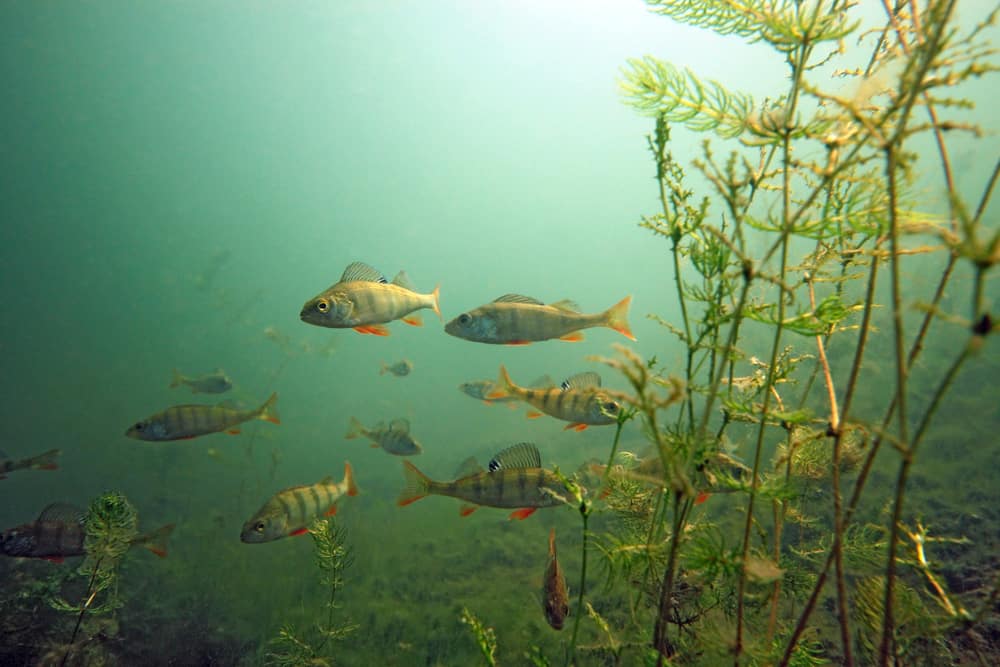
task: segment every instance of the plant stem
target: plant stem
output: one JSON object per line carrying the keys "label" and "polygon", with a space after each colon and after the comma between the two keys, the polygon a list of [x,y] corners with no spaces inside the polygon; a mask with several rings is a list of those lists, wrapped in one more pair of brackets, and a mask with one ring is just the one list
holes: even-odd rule
{"label": "plant stem", "polygon": [[582,502],[579,509],[582,519],[581,567],[578,599],[571,639],[566,655],[565,667],[570,667],[574,660],[580,621],[584,613],[584,598],[586,579],[588,530],[589,508],[586,502]]}

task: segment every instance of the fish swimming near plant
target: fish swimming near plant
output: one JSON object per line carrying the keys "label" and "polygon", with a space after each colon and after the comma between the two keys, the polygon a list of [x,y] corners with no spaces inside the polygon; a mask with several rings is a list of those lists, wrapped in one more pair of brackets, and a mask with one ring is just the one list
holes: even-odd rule
{"label": "fish swimming near plant", "polygon": [[559,630],[563,628],[564,622],[569,613],[568,594],[563,573],[558,561],[555,542],[555,530],[551,528],[549,538],[549,558],[543,581],[543,608],[547,622],[554,629]]}
{"label": "fish swimming near plant", "polygon": [[[707,456],[698,468],[696,477],[691,481],[695,489],[694,500],[695,504],[702,504],[714,493],[730,493],[746,489],[752,474],[752,469],[744,463],[726,452],[719,451]],[[654,451],[649,452],[642,459],[629,452],[622,451],[619,455],[626,462],[612,465],[609,471],[606,465],[599,463],[589,464],[593,473],[602,477],[606,475],[612,479],[622,479],[663,488],[668,485],[661,457]]]}
{"label": "fish swimming near plant", "polygon": [[[0,533],[0,553],[13,557],[43,558],[55,562],[62,562],[63,558],[85,555],[86,532],[84,523],[85,513],[79,508],[70,504],[58,502],[48,505],[34,522],[8,529]],[[131,546],[140,546],[161,557],[167,557],[167,541],[175,524],[167,524],[156,530],[131,539]]]}
{"label": "fish swimming near plant", "polygon": [[389,373],[397,377],[404,377],[410,374],[413,368],[413,364],[407,358],[391,364],[382,363],[379,374],[382,375]]}
{"label": "fish swimming near plant", "polygon": [[564,503],[563,496],[566,492],[566,487],[554,473],[541,467],[541,459],[537,448],[532,443],[519,443],[505,449],[492,458],[486,469],[476,466],[470,473],[449,482],[433,481],[408,461],[404,461],[405,486],[397,500],[397,505],[406,506],[428,495],[439,495],[452,497],[464,501],[460,511],[461,516],[467,516],[480,506],[517,509],[509,515],[511,519],[524,519],[540,508],[556,506]]}
{"label": "fish swimming near plant", "polygon": [[355,482],[352,468],[349,462],[345,462],[344,476],[341,482],[337,483],[331,475],[315,484],[291,487],[278,492],[267,501],[243,526],[240,538],[243,543],[259,543],[272,541],[285,537],[305,534],[308,530],[308,526],[316,519],[323,516],[331,516],[336,513],[338,501],[344,496],[356,496],[359,492]]}
{"label": "fish swimming near plant", "polygon": [[592,425],[606,425],[616,423],[622,406],[609,393],[601,389],[601,378],[597,373],[591,372],[580,373],[568,378],[558,386],[549,388],[538,388],[520,387],[512,381],[505,367],[501,365],[496,390],[487,396],[494,399],[512,396],[533,406],[538,411],[530,411],[527,416],[533,418],[546,414],[570,423],[563,429],[581,431]]}
{"label": "fish swimming near plant", "polygon": [[193,438],[211,433],[224,432],[235,434],[240,432],[239,425],[254,418],[280,425],[280,420],[276,406],[278,395],[274,393],[259,408],[248,410],[242,410],[229,404],[209,405],[183,405],[173,406],[135,423],[127,429],[125,435],[131,438],[148,441],[167,441]]}
{"label": "fish swimming near plant", "polygon": [[399,456],[408,456],[420,454],[423,450],[421,445],[413,437],[410,432],[410,424],[408,420],[403,418],[393,419],[388,426],[381,422],[369,429],[353,416],[350,419],[350,427],[344,439],[354,439],[362,435],[372,441],[372,448],[382,447],[388,453]]}
{"label": "fish swimming near plant", "polygon": [[399,319],[412,326],[422,326],[422,320],[412,312],[429,307],[440,317],[439,294],[438,286],[429,294],[421,294],[416,291],[406,274],[402,271],[390,282],[377,270],[361,262],[354,262],[347,266],[339,281],[323,292],[305,303],[300,312],[300,318],[305,322],[318,326],[333,328],[352,328],[359,333],[389,336],[389,330],[384,324]]}
{"label": "fish swimming near plant", "polygon": [[[499,403],[507,404],[512,409],[516,409],[517,403],[522,402],[520,398],[510,395],[505,395],[489,398],[489,394],[497,394],[498,386],[494,380],[486,379],[461,383],[458,388],[462,392],[471,397],[479,400],[488,405]],[[550,388],[556,385],[549,375],[544,375],[527,386],[534,388]]]}
{"label": "fish swimming near plant", "polygon": [[609,327],[621,333],[631,340],[635,340],[626,320],[631,297],[626,297],[604,312],[593,314],[580,313],[576,304],[568,299],[548,304],[534,298],[516,294],[505,294],[491,302],[461,314],[446,324],[445,331],[451,335],[470,341],[492,344],[525,345],[533,342],[554,339],[575,342],[583,339],[582,329],[597,327]]}
{"label": "fish swimming near plant", "polygon": [[56,460],[62,451],[58,449],[53,449],[29,458],[21,459],[12,459],[0,450],[0,480],[5,479],[8,473],[19,470],[31,469],[32,470],[54,470],[59,469]]}
{"label": "fish swimming near plant", "polygon": [[192,393],[203,393],[216,394],[223,393],[229,390],[233,387],[232,381],[221,368],[216,369],[212,372],[199,376],[195,376],[189,377],[182,374],[176,367],[173,371],[173,378],[168,388],[175,388],[183,385],[189,387]]}

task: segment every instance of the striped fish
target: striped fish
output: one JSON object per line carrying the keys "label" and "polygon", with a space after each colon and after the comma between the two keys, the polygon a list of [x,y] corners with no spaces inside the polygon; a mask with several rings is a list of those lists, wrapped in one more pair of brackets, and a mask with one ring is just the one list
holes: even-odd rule
{"label": "striped fish", "polygon": [[554,339],[575,342],[582,340],[583,336],[580,330],[593,327],[608,327],[620,332],[631,340],[635,340],[626,320],[631,297],[627,297],[604,312],[593,314],[580,313],[575,303],[565,300],[547,305],[534,298],[516,294],[506,294],[489,303],[462,314],[450,321],[445,327],[445,331],[451,335],[471,341],[492,344],[525,345],[535,341]]}
{"label": "striped fish", "polygon": [[[511,409],[516,409],[516,404],[521,400],[514,396],[503,395],[496,398],[489,398],[489,394],[494,394],[499,390],[495,381],[486,379],[461,383],[458,389],[470,397],[481,400],[484,404],[489,405],[496,403],[506,403]],[[529,387],[536,388],[550,388],[556,385],[549,376],[545,375],[535,380]]]}
{"label": "striped fish", "polygon": [[62,451],[58,449],[54,449],[35,456],[18,460],[8,458],[6,454],[0,451],[0,479],[5,479],[7,473],[22,469],[45,470],[54,470],[59,469],[56,460]]}
{"label": "striped fish", "polygon": [[566,492],[565,487],[555,474],[541,467],[540,455],[536,447],[529,443],[519,443],[500,452],[490,462],[487,469],[481,469],[449,482],[440,482],[430,479],[408,461],[404,461],[405,486],[396,503],[402,507],[429,495],[440,495],[452,497],[465,501],[459,513],[463,516],[470,514],[479,506],[503,508],[520,508],[510,514],[510,518],[524,519],[540,508],[564,504],[561,495]]}
{"label": "striped fish", "polygon": [[291,487],[278,492],[272,497],[244,524],[241,534],[241,541],[245,543],[257,543],[268,542],[288,536],[300,535],[306,533],[310,524],[317,518],[323,516],[330,516],[336,513],[338,500],[345,495],[354,496],[358,494],[358,489],[354,481],[353,472],[349,463],[345,462],[344,479],[337,484],[331,475],[316,484]]}
{"label": "striped fish", "polygon": [[543,608],[547,622],[553,629],[561,630],[569,613],[568,593],[563,573],[557,558],[554,528],[551,528],[549,538],[549,558],[543,581]]}
{"label": "striped fish", "polygon": [[344,439],[354,439],[360,436],[368,438],[372,443],[373,448],[381,447],[388,453],[399,456],[417,455],[423,452],[422,447],[413,437],[410,433],[410,422],[404,418],[393,419],[387,428],[381,421],[371,429],[367,428],[358,420],[353,415],[350,419],[350,427]]}
{"label": "striped fish", "polygon": [[527,416],[533,418],[546,414],[570,423],[564,429],[581,431],[592,425],[606,425],[615,423],[622,406],[606,392],[600,390],[601,380],[599,374],[592,372],[580,373],[565,380],[557,387],[541,389],[520,387],[512,381],[505,367],[501,366],[497,390],[487,397],[494,399],[509,396],[515,397],[535,407],[539,412],[529,412]]}
{"label": "striped fish", "polygon": [[[7,556],[41,558],[61,563],[64,558],[84,555],[86,534],[83,521],[85,514],[81,509],[66,503],[52,503],[43,510],[36,521],[3,531],[0,535],[0,552]],[[168,524],[152,532],[138,536],[131,541],[131,546],[141,546],[161,557],[167,556],[167,540],[175,525]]]}
{"label": "striped fish", "polygon": [[150,441],[164,441],[193,438],[199,436],[224,431],[231,434],[236,434],[240,432],[239,424],[252,419],[259,419],[280,425],[280,420],[276,408],[277,394],[273,393],[260,407],[252,410],[241,410],[224,404],[216,405],[185,405],[173,406],[136,423],[127,430],[125,435],[135,439]]}
{"label": "striped fish", "polygon": [[322,293],[306,302],[300,313],[300,317],[304,322],[328,328],[352,328],[360,333],[388,336],[389,332],[383,324],[399,319],[412,326],[421,326],[422,322],[418,315],[410,315],[417,310],[430,307],[440,318],[439,299],[439,287],[430,294],[417,293],[405,273],[400,271],[391,283],[379,272],[367,264],[355,262],[347,266],[339,281]]}
{"label": "striped fish", "polygon": [[221,368],[216,369],[212,372],[199,376],[195,376],[189,377],[182,374],[176,367],[173,371],[173,378],[168,388],[175,388],[183,385],[189,387],[192,393],[207,393],[214,394],[223,393],[231,389],[233,385],[231,380]]}

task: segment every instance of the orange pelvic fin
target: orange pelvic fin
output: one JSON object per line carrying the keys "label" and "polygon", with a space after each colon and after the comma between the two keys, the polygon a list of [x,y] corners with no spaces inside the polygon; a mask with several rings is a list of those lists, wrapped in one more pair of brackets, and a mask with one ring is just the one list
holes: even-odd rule
{"label": "orange pelvic fin", "polygon": [[581,332],[577,331],[578,332],[572,332],[560,337],[559,340],[570,342],[579,342],[585,339]]}
{"label": "orange pelvic fin", "polygon": [[64,563],[64,558],[60,556],[44,556],[43,559],[55,563]]}
{"label": "orange pelvic fin", "polygon": [[478,509],[479,507],[478,505],[468,504],[461,504],[459,511],[460,517],[464,517],[468,516]]}
{"label": "orange pelvic fin", "polygon": [[332,516],[336,515],[337,511],[337,506],[333,505],[326,511],[324,515],[327,516]]}
{"label": "orange pelvic fin", "polygon": [[572,423],[565,426],[563,430],[573,430],[579,432],[584,430],[588,428],[588,425],[583,423]]}
{"label": "orange pelvic fin", "polygon": [[234,427],[227,430],[226,429],[226,433],[232,435],[236,435],[241,433],[241,429],[238,427]]}
{"label": "orange pelvic fin", "polygon": [[376,324],[368,325],[354,327],[355,331],[362,334],[370,334],[380,336],[389,336],[390,333],[387,327]]}
{"label": "orange pelvic fin", "polygon": [[510,341],[505,343],[505,345],[512,346],[523,346],[531,344],[532,341],[522,340],[516,340],[514,341]]}
{"label": "orange pelvic fin", "polygon": [[537,507],[530,507],[516,510],[509,515],[509,519],[515,519],[522,520],[530,516],[537,511]]}
{"label": "orange pelvic fin", "polygon": [[298,529],[289,533],[289,536],[297,536],[305,534],[308,532],[308,528],[303,527],[303,528]]}
{"label": "orange pelvic fin", "polygon": [[529,419],[535,419],[544,416],[543,413],[533,410],[526,412],[526,417]]}
{"label": "orange pelvic fin", "polygon": [[707,491],[702,491],[698,493],[693,504],[697,505],[701,504],[708,500],[710,495]]}
{"label": "orange pelvic fin", "polygon": [[420,316],[414,314],[401,318],[401,321],[409,325],[418,327],[423,326],[423,322]]}

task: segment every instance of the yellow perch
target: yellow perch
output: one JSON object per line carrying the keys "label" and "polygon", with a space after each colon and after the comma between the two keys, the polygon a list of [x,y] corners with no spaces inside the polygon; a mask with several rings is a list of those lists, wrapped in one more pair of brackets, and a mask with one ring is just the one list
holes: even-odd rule
{"label": "yellow perch", "polygon": [[576,304],[568,300],[546,304],[534,298],[516,294],[506,294],[489,303],[462,314],[450,321],[444,328],[451,335],[471,341],[492,344],[525,345],[535,341],[558,339],[573,342],[583,340],[580,330],[593,327],[609,327],[635,341],[627,321],[627,315],[631,297],[627,297],[604,312],[593,314],[580,313]]}
{"label": "yellow perch", "polygon": [[565,619],[569,613],[568,594],[563,573],[558,561],[556,552],[554,528],[551,528],[549,538],[549,559],[544,577],[543,592],[543,608],[547,622],[553,629],[561,630],[564,624]]}
{"label": "yellow perch", "polygon": [[135,423],[126,431],[125,435],[132,438],[149,441],[165,441],[194,438],[203,435],[224,431],[231,434],[240,433],[240,424],[253,418],[280,424],[280,420],[276,408],[277,394],[273,393],[265,403],[253,410],[242,410],[224,405],[183,405],[173,406]]}
{"label": "yellow perch", "polygon": [[306,302],[300,313],[300,318],[305,322],[319,326],[333,328],[352,328],[360,333],[388,336],[390,331],[383,324],[399,319],[412,326],[421,326],[422,322],[418,315],[410,315],[417,310],[430,307],[440,318],[439,297],[439,287],[430,294],[417,293],[405,273],[400,271],[391,283],[379,272],[367,264],[355,262],[347,266],[339,281],[322,293]]}
{"label": "yellow perch", "polygon": [[245,543],[258,543],[271,541],[288,536],[300,535],[306,533],[311,522],[321,516],[331,516],[337,512],[337,503],[344,495],[353,496],[358,495],[358,489],[354,481],[352,467],[345,461],[344,479],[338,483],[330,475],[316,484],[291,487],[280,491],[271,498],[244,524],[241,533],[241,540]]}
{"label": "yellow perch", "polygon": [[462,517],[471,514],[479,505],[501,508],[521,508],[510,514],[510,518],[524,519],[542,507],[556,506],[563,503],[561,496],[567,489],[552,471],[541,468],[540,455],[536,447],[529,443],[520,443],[503,450],[491,459],[487,469],[472,473],[450,482],[440,482],[430,479],[409,462],[404,460],[404,472],[406,484],[397,501],[398,505],[405,506],[428,495],[440,495],[454,497],[466,502],[460,511]]}
{"label": "yellow perch", "polygon": [[622,406],[607,393],[601,390],[601,380],[599,374],[592,372],[579,373],[565,380],[558,387],[542,388],[530,388],[517,386],[511,379],[505,367],[501,366],[497,389],[487,397],[496,400],[505,396],[513,396],[535,407],[539,412],[529,412],[527,416],[533,418],[546,414],[570,423],[563,430],[573,429],[581,431],[592,425],[606,425],[615,423]]}

